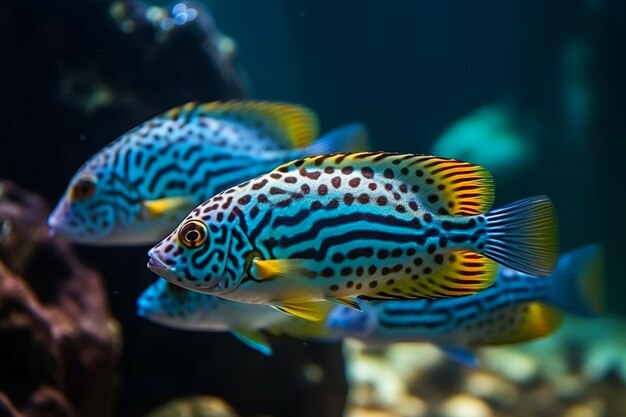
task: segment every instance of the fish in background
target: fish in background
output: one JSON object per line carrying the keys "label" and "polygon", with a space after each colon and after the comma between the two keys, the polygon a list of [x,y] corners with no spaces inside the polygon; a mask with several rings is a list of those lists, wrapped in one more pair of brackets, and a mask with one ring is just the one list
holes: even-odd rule
{"label": "fish in background", "polygon": [[[323,322],[313,322],[286,315],[266,305],[240,303],[223,299],[210,295],[187,290],[174,285],[163,279],[158,279],[141,294],[137,301],[138,315],[156,323],[169,327],[182,330],[217,332],[230,332],[245,344],[266,355],[271,355],[272,349],[269,342],[263,332],[274,334],[283,334],[306,340],[327,340],[331,338]],[[334,305],[330,303],[322,303],[327,314]]]}
{"label": "fish in background", "polygon": [[533,162],[536,151],[531,135],[532,127],[531,123],[525,123],[523,130],[521,117],[515,114],[509,106],[497,104],[490,104],[477,109],[447,127],[439,137],[435,139],[432,149],[433,154],[468,161],[485,167],[499,178],[508,178],[517,174]]}
{"label": "fish in background", "polygon": [[201,103],[189,103],[152,118],[126,133],[97,153],[83,165],[71,179],[67,190],[49,217],[48,223],[52,233],[65,236],[75,242],[96,245],[114,245],[153,244],[171,232],[194,207],[226,188],[255,177],[285,162],[311,154],[341,150],[367,148],[367,132],[363,124],[355,123],[341,127],[314,141],[318,134],[317,116],[307,108],[293,104],[247,101]]}
{"label": "fish in background", "polygon": [[474,293],[490,286],[497,274],[496,262],[535,275],[548,275],[556,263],[558,248],[556,213],[550,200],[544,196],[528,198],[498,209],[490,210],[494,196],[492,176],[484,168],[465,162],[423,155],[376,152],[362,152],[313,156],[283,165],[266,174],[220,193],[193,210],[174,232],[150,250],[148,268],[176,285],[240,302],[269,304],[284,312],[312,320],[321,320],[321,315],[316,310],[316,301],[327,300],[359,309],[352,297],[374,300],[457,297]]}
{"label": "fish in background", "polygon": [[467,364],[477,364],[471,349],[482,346],[514,344],[541,338],[556,331],[561,323],[561,311],[583,317],[593,317],[600,314],[604,307],[604,253],[601,244],[591,244],[569,252],[561,256],[552,274],[544,278],[535,277],[502,267],[494,284],[486,290],[471,296],[441,300],[422,300],[398,302],[360,302],[362,312],[341,306],[336,307],[328,316],[326,326],[332,334],[360,340],[369,345],[385,345],[396,342],[430,342],[441,348],[450,357]]}

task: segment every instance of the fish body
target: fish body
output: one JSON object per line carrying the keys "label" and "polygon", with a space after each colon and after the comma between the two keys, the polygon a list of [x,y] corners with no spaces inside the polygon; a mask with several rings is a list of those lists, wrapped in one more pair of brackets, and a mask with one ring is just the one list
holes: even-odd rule
{"label": "fish body", "polygon": [[114,245],[155,243],[171,232],[194,207],[222,190],[265,172],[287,161],[326,149],[343,149],[351,144],[366,146],[365,130],[361,124],[346,125],[313,142],[318,133],[316,116],[310,109],[292,104],[241,101],[236,102],[196,104],[192,103],[175,108],[140,125],[126,133],[96,154],[82,166],[72,178],[66,192],[50,216],[48,223],[53,233],[63,235],[76,242],[97,245]]}
{"label": "fish body", "polygon": [[556,220],[552,204],[544,197],[527,199],[496,210],[487,211],[493,199],[493,185],[490,174],[480,167],[464,162],[423,155],[362,152],[315,156],[291,162],[255,179],[226,190],[194,209],[175,231],[151,250],[149,268],[177,285],[243,302],[270,304],[292,314],[304,316],[294,305],[304,302],[327,300],[354,306],[353,295],[365,299],[406,299],[451,297],[471,294],[490,285],[498,271],[495,261],[538,275],[547,275],[555,264],[557,251]]}
{"label": "fish body", "polygon": [[[158,279],[141,294],[137,301],[138,315],[156,323],[172,328],[183,330],[213,332],[230,332],[243,342],[268,356],[272,350],[269,342],[261,332],[262,330],[275,334],[286,334],[297,338],[321,340],[331,338],[323,323],[315,323],[285,314],[269,306],[258,304],[239,303],[214,296],[184,289],[174,285],[163,279]],[[332,305],[325,305],[325,312],[331,311]]]}
{"label": "fish body", "polygon": [[371,345],[384,345],[395,342],[429,342],[437,345],[458,358],[460,353],[477,346],[509,344],[531,340],[550,334],[559,327],[561,311],[585,317],[597,316],[603,309],[604,270],[604,253],[601,245],[591,244],[572,251],[561,256],[553,273],[546,278],[539,278],[504,267],[500,267],[497,279],[492,286],[474,295],[450,299],[376,302],[360,302],[361,312],[339,305],[329,314],[326,325],[332,334],[361,340]]}

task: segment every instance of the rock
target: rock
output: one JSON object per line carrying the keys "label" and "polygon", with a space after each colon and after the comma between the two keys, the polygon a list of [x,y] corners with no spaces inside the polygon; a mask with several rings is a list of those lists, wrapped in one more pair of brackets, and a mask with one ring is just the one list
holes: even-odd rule
{"label": "rock", "polygon": [[471,396],[463,394],[458,394],[445,401],[441,407],[441,415],[444,417],[490,417],[495,415],[487,404],[481,400]]}
{"label": "rock", "polygon": [[491,349],[484,349],[482,355],[484,366],[489,369],[503,376],[513,382],[520,384],[524,384],[530,382],[539,375],[539,370],[538,363],[529,355],[511,348],[493,348]]}
{"label": "rock", "polygon": [[468,374],[465,380],[464,389],[470,394],[498,405],[503,406],[512,406],[519,398],[519,392],[516,386],[510,382],[499,376],[482,371],[468,372]]}
{"label": "rock", "polygon": [[121,338],[118,325],[109,312],[101,278],[98,274],[80,264],[67,244],[49,237],[45,223],[47,208],[41,199],[9,182],[0,181],[0,223],[3,233],[0,242],[0,356],[0,403],[4,402],[9,416],[76,416],[109,417],[113,409],[115,373]]}
{"label": "rock", "polygon": [[349,407],[346,411],[344,415],[346,417],[401,417],[400,415],[390,410],[382,409],[371,408],[361,407]]}
{"label": "rock", "polygon": [[431,344],[424,343],[420,344],[399,343],[390,346],[385,355],[387,359],[396,372],[406,381],[414,379],[416,374],[423,371],[431,369],[439,365],[446,360],[441,351]]}
{"label": "rock", "polygon": [[578,404],[571,407],[567,409],[563,415],[563,417],[601,417],[605,415],[606,409],[605,405],[602,401],[596,400],[594,401],[590,401],[583,404]]}
{"label": "rock", "polygon": [[[352,390],[356,388],[357,396],[349,396],[353,400],[358,400],[360,405],[390,407],[397,403],[399,396],[406,394],[406,386],[400,377],[390,365],[389,363],[382,358],[370,355],[353,346],[346,344],[344,348],[344,353],[346,357],[346,375]],[[368,399],[364,394],[366,393],[371,394]],[[366,385],[368,389],[363,388],[362,385]]]}
{"label": "rock", "polygon": [[399,415],[403,417],[425,417],[428,412],[428,406],[426,402],[422,399],[418,397],[410,395],[404,395],[399,398],[397,403],[394,408]]}
{"label": "rock", "polygon": [[182,398],[171,401],[144,416],[147,417],[236,417],[239,415],[225,401],[217,397],[207,396],[195,396]]}

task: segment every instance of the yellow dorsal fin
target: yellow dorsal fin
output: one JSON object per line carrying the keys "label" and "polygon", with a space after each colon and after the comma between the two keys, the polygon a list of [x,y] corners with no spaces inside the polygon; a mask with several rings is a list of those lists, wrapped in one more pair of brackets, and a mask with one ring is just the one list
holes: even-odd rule
{"label": "yellow dorsal fin", "polygon": [[515,304],[494,312],[482,327],[482,331],[476,332],[471,341],[473,345],[501,345],[525,342],[546,336],[556,331],[560,325],[562,317],[558,310],[540,303],[536,302],[532,303]]}
{"label": "yellow dorsal fin", "polygon": [[495,262],[477,253],[468,251],[461,251],[450,253],[437,253],[427,256],[417,256],[412,262],[413,272],[403,280],[377,280],[377,286],[369,293],[358,298],[368,300],[410,299],[421,298],[446,298],[471,295],[490,286],[496,278],[498,267]]}
{"label": "yellow dorsal fin", "polygon": [[227,120],[243,124],[253,129],[264,132],[270,137],[290,148],[296,148],[310,145],[319,133],[319,128],[316,114],[309,108],[295,104],[275,102],[255,101],[228,101],[226,102],[214,102],[199,104],[192,102],[172,109],[164,114],[164,117],[176,119],[182,117],[201,116]]}
{"label": "yellow dorsal fin", "polygon": [[358,152],[314,156],[291,162],[276,168],[279,173],[303,169],[310,171],[322,171],[328,167],[334,168],[351,167],[355,175],[361,175],[365,180],[396,183],[396,187],[405,184],[411,192],[415,193],[422,206],[432,213],[468,216],[486,212],[492,206],[494,197],[494,186],[491,174],[483,167],[466,162],[426,155],[379,152]]}

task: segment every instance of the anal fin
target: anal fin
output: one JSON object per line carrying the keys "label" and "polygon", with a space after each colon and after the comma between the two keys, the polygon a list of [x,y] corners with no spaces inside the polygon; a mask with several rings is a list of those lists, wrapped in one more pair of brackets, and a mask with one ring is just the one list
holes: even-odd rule
{"label": "anal fin", "polygon": [[271,304],[272,307],[284,313],[298,317],[307,320],[316,322],[325,320],[328,310],[326,303],[319,301],[321,302],[306,302],[300,303],[280,302]]}
{"label": "anal fin", "polygon": [[369,300],[435,298],[446,298],[470,295],[489,287],[497,277],[498,265],[493,261],[477,253],[469,251],[458,251],[445,253],[435,253],[431,256],[415,258],[420,262],[413,262],[414,266],[420,264],[412,273],[400,280],[388,281],[371,292],[358,298]]}

